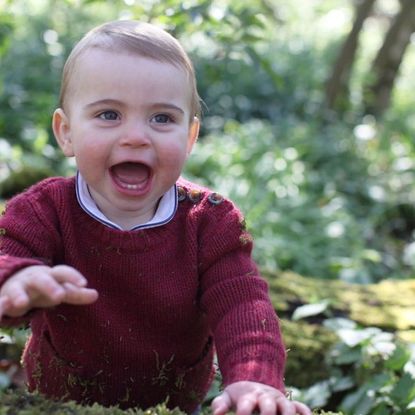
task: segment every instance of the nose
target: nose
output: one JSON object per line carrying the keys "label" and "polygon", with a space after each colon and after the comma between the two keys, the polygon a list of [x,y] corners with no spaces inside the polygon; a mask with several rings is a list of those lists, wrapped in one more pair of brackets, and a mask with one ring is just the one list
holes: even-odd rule
{"label": "nose", "polygon": [[123,130],[122,135],[120,139],[120,145],[128,147],[142,147],[149,146],[151,142],[149,134],[149,130],[145,123],[141,121],[135,121],[129,123],[125,125],[125,129]]}

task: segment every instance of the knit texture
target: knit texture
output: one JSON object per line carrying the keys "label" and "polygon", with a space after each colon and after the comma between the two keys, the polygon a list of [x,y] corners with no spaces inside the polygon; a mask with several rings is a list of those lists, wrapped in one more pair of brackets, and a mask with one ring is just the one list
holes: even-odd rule
{"label": "knit texture", "polygon": [[[252,239],[245,229],[241,213],[231,202],[182,179],[178,181],[180,202],[174,219],[163,226],[135,231],[122,231],[110,228],[96,221],[81,209],[76,199],[74,178],[52,178],[41,182],[9,201],[5,214],[0,219],[0,284],[21,268],[35,264],[67,264],[79,270],[88,279],[88,286],[98,291],[100,297],[94,304],[83,306],[63,305],[30,313],[31,336],[26,346],[23,358],[30,390],[37,390],[52,398],[72,399],[85,404],[97,402],[103,405],[118,405],[122,408],[137,406],[145,408],[167,400],[169,407],[179,406],[183,411],[192,412],[205,396],[213,376],[213,355],[216,350],[225,385],[244,379],[259,382],[284,390],[283,377],[285,354],[277,317],[269,300],[267,284],[260,276],[251,256]],[[3,319],[3,322],[21,323],[21,319]]]}

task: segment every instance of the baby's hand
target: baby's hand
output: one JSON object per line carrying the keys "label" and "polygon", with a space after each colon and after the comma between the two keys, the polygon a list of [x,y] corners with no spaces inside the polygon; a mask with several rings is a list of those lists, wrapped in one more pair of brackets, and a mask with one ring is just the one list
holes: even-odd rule
{"label": "baby's hand", "polygon": [[0,319],[4,314],[13,317],[18,317],[23,315],[33,308],[53,307],[61,303],[80,304],[89,304],[94,302],[98,297],[97,291],[93,289],[85,288],[87,281],[79,272],[70,266],[62,265],[51,267],[38,265],[40,266],[29,266],[17,272],[5,282],[0,290]]}
{"label": "baby's hand", "polygon": [[234,409],[237,415],[250,415],[256,410],[262,415],[293,415],[297,414],[304,415],[311,415],[311,410],[301,403],[296,401],[292,401],[285,397],[283,393],[272,387],[260,383],[247,381],[240,381],[229,385],[224,389],[223,393],[214,399],[212,403],[213,415],[222,415]]}

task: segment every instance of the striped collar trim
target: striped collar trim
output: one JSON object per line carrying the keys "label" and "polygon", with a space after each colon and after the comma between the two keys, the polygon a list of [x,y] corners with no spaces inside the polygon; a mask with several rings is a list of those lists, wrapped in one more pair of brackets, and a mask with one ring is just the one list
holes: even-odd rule
{"label": "striped collar trim", "polygon": [[[131,231],[158,227],[166,224],[172,220],[177,210],[178,202],[177,189],[175,184],[161,197],[155,214],[151,220],[143,224],[136,225],[125,231]],[[99,222],[111,228],[119,230],[125,230],[117,224],[113,222],[109,219],[101,212],[90,194],[88,186],[78,170],[76,177],[76,194],[79,205],[86,213]]]}

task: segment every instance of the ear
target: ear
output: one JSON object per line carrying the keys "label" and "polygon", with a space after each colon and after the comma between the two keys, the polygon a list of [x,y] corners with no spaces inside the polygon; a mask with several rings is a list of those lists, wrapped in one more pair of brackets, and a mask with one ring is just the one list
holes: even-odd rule
{"label": "ear", "polygon": [[199,118],[195,116],[193,119],[192,123],[190,124],[188,137],[187,146],[187,155],[191,155],[190,154],[194,145],[197,140],[199,133],[200,127],[200,123]]}
{"label": "ear", "polygon": [[71,138],[70,127],[69,119],[65,113],[60,107],[54,111],[52,122],[52,126],[53,130],[56,140],[63,152],[65,156],[70,157],[74,156]]}

